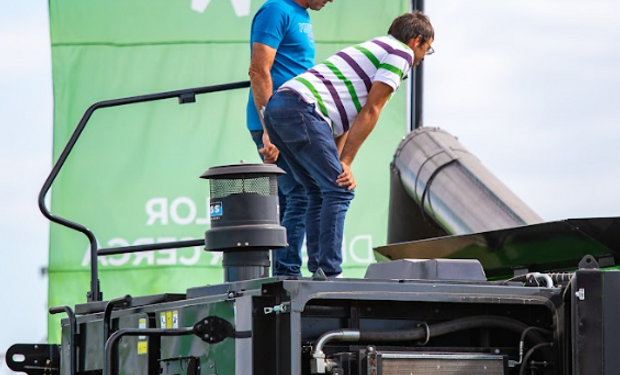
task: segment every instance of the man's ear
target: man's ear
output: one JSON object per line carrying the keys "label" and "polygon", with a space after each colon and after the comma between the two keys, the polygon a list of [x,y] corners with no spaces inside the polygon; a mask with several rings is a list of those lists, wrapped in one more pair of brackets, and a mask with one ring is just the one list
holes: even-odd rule
{"label": "man's ear", "polygon": [[421,45],[422,41],[422,36],[420,35],[416,36],[418,37],[412,38],[411,38],[407,44],[411,49],[414,49],[414,47],[419,46]]}

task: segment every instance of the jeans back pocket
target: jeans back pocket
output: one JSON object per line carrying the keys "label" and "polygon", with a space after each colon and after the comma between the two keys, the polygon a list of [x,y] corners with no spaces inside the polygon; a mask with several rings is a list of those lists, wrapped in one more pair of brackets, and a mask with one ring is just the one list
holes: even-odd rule
{"label": "jeans back pocket", "polygon": [[299,151],[310,144],[310,140],[306,121],[301,113],[294,111],[296,112],[280,113],[276,116],[269,116],[269,122],[273,131],[275,131],[278,137],[284,143],[293,151]]}

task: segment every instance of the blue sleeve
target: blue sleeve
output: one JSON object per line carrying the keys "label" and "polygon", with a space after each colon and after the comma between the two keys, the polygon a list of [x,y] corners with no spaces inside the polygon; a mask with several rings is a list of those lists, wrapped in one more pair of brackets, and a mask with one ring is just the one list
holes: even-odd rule
{"label": "blue sleeve", "polygon": [[251,38],[252,42],[256,42],[265,44],[277,50],[286,33],[288,21],[288,14],[283,8],[275,3],[270,3],[262,7],[257,13],[254,18],[252,26],[252,33]]}

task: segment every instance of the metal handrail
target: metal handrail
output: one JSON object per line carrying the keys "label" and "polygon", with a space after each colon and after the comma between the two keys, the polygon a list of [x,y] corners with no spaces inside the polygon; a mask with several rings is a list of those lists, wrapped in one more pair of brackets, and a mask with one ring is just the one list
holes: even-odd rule
{"label": "metal handrail", "polygon": [[133,328],[121,329],[113,333],[106,342],[104,349],[105,356],[103,364],[103,375],[113,375],[113,356],[115,347],[118,341],[124,336],[145,336],[150,337],[173,336],[180,336],[189,335],[194,333],[193,327],[182,327],[184,328],[169,329],[155,328],[139,329]]}
{"label": "metal handrail", "polygon": [[77,327],[75,314],[71,307],[67,306],[54,306],[49,309],[49,314],[56,314],[64,312],[67,314],[69,321],[69,349],[70,347],[69,356],[69,375],[76,375],[77,365],[76,344]]}
{"label": "metal handrail", "polygon": [[[250,81],[242,81],[232,83],[186,89],[151,94],[96,102],[89,107],[84,114],[43,185],[38,198],[39,208],[43,215],[51,221],[84,234],[88,239],[90,247],[90,259],[91,267],[90,290],[87,294],[88,301],[103,301],[99,283],[97,258],[98,254],[98,246],[96,238],[93,232],[83,225],[53,214],[47,207],[45,201],[46,196],[85,127],[94,112],[99,109],[173,98],[177,97],[180,104],[195,102],[195,96],[201,94],[237,89],[250,87]],[[158,244],[159,245],[168,245],[173,249],[176,243]],[[132,252],[131,247],[127,247],[127,252]]]}

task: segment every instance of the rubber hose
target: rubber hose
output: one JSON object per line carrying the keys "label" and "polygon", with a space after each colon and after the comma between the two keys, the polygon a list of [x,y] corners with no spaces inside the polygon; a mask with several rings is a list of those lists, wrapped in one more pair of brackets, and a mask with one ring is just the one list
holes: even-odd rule
{"label": "rubber hose", "polygon": [[[430,337],[435,337],[444,335],[455,332],[477,328],[504,328],[521,334],[529,326],[517,320],[500,316],[472,316],[435,324],[429,327]],[[360,331],[360,341],[386,342],[397,341],[409,341],[425,339],[427,333],[425,327],[418,327],[413,329],[393,331]],[[546,341],[537,333],[533,332],[531,336],[534,338],[535,343],[541,343]]]}

